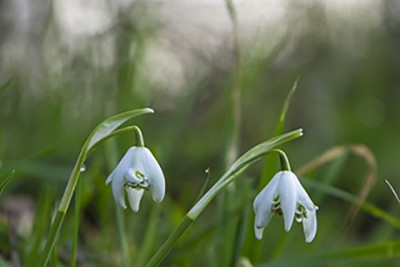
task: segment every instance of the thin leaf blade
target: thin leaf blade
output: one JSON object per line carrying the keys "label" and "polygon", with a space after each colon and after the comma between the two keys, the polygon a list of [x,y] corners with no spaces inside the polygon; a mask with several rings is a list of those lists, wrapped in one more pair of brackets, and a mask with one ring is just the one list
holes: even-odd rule
{"label": "thin leaf blade", "polygon": [[288,267],[293,266],[300,267],[305,266],[303,267],[319,266],[328,264],[349,263],[374,260],[378,261],[400,258],[400,240],[393,240],[384,243],[363,245],[344,249],[317,253],[297,257],[293,257],[289,259],[285,259],[269,263],[263,263],[256,266],[261,267],[274,267],[283,266]]}
{"label": "thin leaf blade", "polygon": [[142,109],[137,109],[118,114],[107,119],[98,125],[92,133],[88,139],[85,148],[87,152],[94,147],[99,141],[112,133],[116,129],[124,123],[129,120],[140,115],[151,113],[154,113],[154,110],[150,108],[146,108]]}
{"label": "thin leaf blade", "polygon": [[272,149],[278,147],[283,144],[290,141],[300,137],[304,134],[302,129],[298,129],[293,131],[292,131],[272,138],[254,147],[248,151],[237,160],[226,173],[225,176],[228,177],[230,176],[250,163],[255,161],[259,159],[267,153]]}
{"label": "thin leaf blade", "polygon": [[0,194],[2,193],[4,189],[9,183],[13,178],[15,173],[15,170],[13,170],[9,175],[5,177],[0,179]]}

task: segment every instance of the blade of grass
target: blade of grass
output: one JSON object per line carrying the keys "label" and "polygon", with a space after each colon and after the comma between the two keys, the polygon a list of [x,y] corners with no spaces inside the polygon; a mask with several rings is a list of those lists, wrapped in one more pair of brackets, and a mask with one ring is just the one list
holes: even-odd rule
{"label": "blade of grass", "polygon": [[138,256],[137,260],[135,264],[137,266],[144,266],[146,262],[150,257],[151,253],[153,250],[156,238],[157,238],[159,224],[160,210],[160,205],[152,205],[150,215],[147,221],[148,221],[146,228],[146,231],[144,237],[143,242],[141,242],[140,251],[138,254]]}
{"label": "blade of grass", "polygon": [[58,259],[56,246],[54,246],[54,248],[51,254],[51,259],[52,267],[57,267],[58,265]]}
{"label": "blade of grass", "polygon": [[0,179],[0,194],[2,193],[4,189],[10,182],[13,178],[15,174],[15,170],[13,170],[9,175]]}
{"label": "blade of grass", "polygon": [[375,217],[383,220],[395,227],[400,229],[400,219],[393,216],[389,213],[377,207],[376,206],[365,201],[361,203],[359,201],[359,197],[355,196],[350,193],[332,186],[326,185],[327,184],[322,184],[316,181],[312,181],[308,179],[302,179],[302,183],[308,186],[312,187],[325,193],[333,196],[353,204],[360,204],[360,209],[371,215]]}
{"label": "blade of grass", "polygon": [[49,222],[47,218],[51,217],[52,213],[54,197],[54,192],[48,188],[46,188],[41,195],[38,201],[38,203],[35,209],[35,215],[32,232],[30,236],[29,240],[27,240],[27,247],[30,248],[27,256],[26,261],[32,264],[33,267],[38,265],[38,256],[40,248],[43,241],[43,236],[45,236],[46,232],[49,227]]}
{"label": "blade of grass", "polygon": [[[258,242],[254,242],[253,227],[247,227],[246,239],[244,243],[244,254],[249,258],[251,262],[257,262],[260,257],[261,249],[264,241]],[[294,82],[285,100],[278,120],[275,127],[274,135],[278,135],[281,134],[285,121],[288,110],[294,94],[297,88],[300,77],[298,77]],[[261,177],[257,187],[259,192],[265,186],[276,171],[275,165],[277,166],[278,161],[274,154],[272,157],[267,155],[265,159],[264,165]],[[254,224],[254,217],[250,215],[250,219],[248,219],[249,224]]]}
{"label": "blade of grass", "polygon": [[251,205],[247,205],[250,202],[253,183],[248,180],[243,179],[238,181],[238,186],[241,188],[240,193],[240,201],[241,205],[237,212],[241,212],[238,223],[237,232],[235,236],[234,246],[233,257],[232,265],[236,266],[240,259],[245,240],[248,226],[249,222],[249,218],[251,211]]}
{"label": "blade of grass", "polygon": [[75,193],[75,206],[74,219],[73,238],[73,242],[71,254],[71,260],[70,265],[71,267],[75,267],[76,265],[77,254],[78,244],[79,232],[80,216],[80,212],[82,189],[81,190],[82,184],[81,180],[79,180],[77,184],[76,190]]}
{"label": "blade of grass", "polygon": [[[115,211],[117,226],[122,258],[122,266],[127,267],[131,266],[130,261],[129,253],[128,238],[128,234],[126,233],[125,220],[123,211],[117,202],[114,202]],[[117,152],[115,141],[112,139],[105,145],[106,151],[108,167],[109,171],[116,165],[118,161]]]}
{"label": "blade of grass", "polygon": [[386,184],[388,185],[394,196],[397,202],[400,204],[400,200],[396,192],[388,180],[385,180]]}
{"label": "blade of grass", "polygon": [[282,133],[283,128],[285,121],[288,109],[289,109],[291,101],[298,86],[298,83],[300,79],[300,77],[297,77],[295,81],[293,83],[292,87],[289,92],[286,98],[283,106],[281,112],[279,119],[275,127],[274,135],[278,135]]}
{"label": "blade of grass", "polygon": [[[234,64],[233,83],[230,92],[230,99],[228,117],[227,144],[225,154],[225,168],[229,167],[238,157],[241,122],[241,59],[240,40],[239,36],[237,14],[232,0],[225,0],[225,6],[231,23],[233,39],[233,52]],[[236,216],[232,216],[232,211],[236,208],[237,202],[238,189],[233,182],[222,195],[218,204],[218,221],[213,242],[217,253],[213,254],[215,263],[220,266],[231,266],[236,264],[233,261],[235,235],[238,228],[239,218]]]}
{"label": "blade of grass", "polygon": [[346,219],[343,225],[341,235],[337,240],[336,245],[338,245],[342,238],[345,237],[360,209],[359,203],[365,201],[376,181],[377,177],[377,165],[376,160],[374,155],[370,149],[364,145],[361,144],[349,145],[349,150],[354,154],[363,159],[367,164],[369,169],[368,174],[364,177],[363,185],[359,191],[358,196],[358,203],[354,203],[350,209],[347,214]]}
{"label": "blade of grass", "polygon": [[[294,94],[298,86],[299,76],[294,82],[284,102],[278,121],[275,127],[274,134],[274,135],[278,135],[282,133],[282,131],[285,121],[287,112]],[[267,183],[276,171],[274,167],[276,166],[277,162],[277,158],[273,156],[267,156],[265,160],[264,166],[262,174],[260,181],[258,185],[258,189],[261,190]]]}
{"label": "blade of grass", "polygon": [[305,255],[305,256],[287,258],[276,262],[258,264],[257,267],[287,267],[294,266],[299,267],[324,266],[328,264],[339,264],[361,262],[363,261],[371,263],[372,259],[382,263],[383,260],[395,259],[400,257],[400,240],[394,240],[383,243],[363,245],[345,249],[329,251],[330,252],[320,252],[316,254]]}
{"label": "blade of grass", "polygon": [[316,158],[307,163],[297,170],[297,174],[300,176],[306,173],[311,170],[315,169],[348,153],[354,154],[362,159],[367,163],[369,170],[368,174],[365,176],[362,188],[359,190],[358,197],[358,201],[354,202],[347,214],[344,224],[343,224],[341,233],[338,237],[336,242],[336,246],[340,243],[342,239],[346,234],[348,230],[355,218],[360,208],[360,204],[366,199],[376,180],[377,176],[377,166],[375,158],[373,154],[365,145],[359,144],[351,144],[344,146],[337,146],[329,149]]}

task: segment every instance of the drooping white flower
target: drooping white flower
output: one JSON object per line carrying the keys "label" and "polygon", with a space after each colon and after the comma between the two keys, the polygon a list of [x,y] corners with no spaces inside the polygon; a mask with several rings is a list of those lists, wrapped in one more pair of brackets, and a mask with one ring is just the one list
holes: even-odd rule
{"label": "drooping white flower", "polygon": [[294,217],[299,222],[303,222],[303,228],[305,236],[306,242],[310,242],[315,238],[317,227],[316,211],[319,209],[314,204],[300,183],[295,174],[290,171],[279,171],[257,196],[254,202],[255,220],[255,224],[254,226],[256,238],[261,240],[264,229],[268,224],[273,214],[279,215],[283,215],[285,231],[289,231],[292,225]]}
{"label": "drooping white flower", "polygon": [[149,190],[154,201],[161,202],[165,195],[165,179],[161,168],[149,149],[145,147],[140,147],[134,146],[129,149],[114,170],[108,177],[106,181],[106,184],[112,183],[112,189],[114,198],[124,209],[126,208],[124,192],[124,188],[127,193],[130,206],[134,212],[138,212],[141,199],[145,190]]}

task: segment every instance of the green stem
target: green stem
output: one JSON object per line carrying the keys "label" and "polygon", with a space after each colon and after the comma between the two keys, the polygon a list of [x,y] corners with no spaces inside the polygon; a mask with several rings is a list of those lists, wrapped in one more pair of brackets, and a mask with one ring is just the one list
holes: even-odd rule
{"label": "green stem", "polygon": [[173,247],[174,247],[178,240],[185,232],[192,223],[194,220],[188,216],[186,215],[179,224],[162,245],[156,253],[146,265],[146,267],[151,267],[158,266],[165,257]]}
{"label": "green stem", "polygon": [[58,265],[58,261],[56,248],[53,248],[52,255],[52,265],[53,267],[57,267]]}
{"label": "green stem", "polygon": [[73,195],[77,184],[78,182],[81,171],[81,169],[83,166],[87,154],[82,151],[81,152],[75,165],[67,185],[62,198],[59,206],[58,211],[66,213],[67,211]]}
{"label": "green stem", "polygon": [[45,246],[44,251],[42,255],[40,260],[39,265],[40,266],[44,267],[47,263],[49,259],[52,250],[53,250],[55,243],[55,241],[57,237],[63,221],[65,217],[65,212],[59,211],[58,211],[55,218],[50,230],[50,233],[49,238]]}
{"label": "green stem", "polygon": [[123,210],[122,210],[117,202],[113,202],[115,203],[115,207],[117,224],[118,231],[121,249],[122,259],[122,266],[127,267],[131,266],[130,265],[129,251],[128,242],[127,236],[128,236],[125,230],[125,226]]}
{"label": "green stem", "polygon": [[280,161],[281,167],[282,170],[287,171],[291,171],[291,169],[289,161],[287,156],[285,152],[279,149],[273,149],[269,152],[272,153],[278,153]]}
{"label": "green stem", "polygon": [[146,262],[150,257],[148,256],[151,255],[151,254],[158,232],[160,220],[160,205],[153,205],[151,208],[150,216],[149,217],[146,231],[144,237],[143,241],[141,243],[141,247],[137,260],[136,265],[139,266],[144,266]]}
{"label": "green stem", "polygon": [[250,165],[245,166],[228,177],[225,175],[205,194],[192,208],[186,215],[194,220],[198,219],[197,218],[208,205],[216,196],[217,194],[229,184],[241,174]]}
{"label": "green stem", "polygon": [[75,267],[76,265],[77,252],[78,242],[79,230],[80,212],[81,192],[81,181],[79,180],[77,184],[77,187],[75,193],[75,204],[74,225],[74,236],[72,249],[71,256],[71,261],[70,265],[71,267]]}
{"label": "green stem", "polygon": [[235,75],[231,92],[231,122],[230,135],[228,139],[229,141],[226,153],[226,157],[225,162],[227,166],[231,165],[237,158],[239,142],[240,131],[241,125],[241,78],[242,74],[241,69],[241,50],[238,26],[237,13],[233,4],[231,0],[226,0],[225,2],[228,13],[230,19],[232,24],[233,42],[233,55],[235,62]]}
{"label": "green stem", "polygon": [[[232,25],[232,40],[233,50],[232,50],[234,62],[233,81],[230,94],[230,104],[229,125],[227,137],[227,149],[225,152],[225,167],[229,167],[233,162],[237,160],[240,146],[240,136],[242,120],[241,100],[242,90],[241,50],[238,26],[237,13],[232,0],[225,0],[226,9]],[[220,199],[219,199],[217,211],[219,215],[217,220],[218,224],[214,238],[214,250],[219,252],[214,254],[215,258],[215,264],[221,266],[229,266],[234,252],[234,237],[237,231],[238,223],[238,218],[226,219],[226,215],[230,214],[235,207],[239,188],[237,188],[236,184],[232,183]],[[221,239],[226,241],[227,243],[221,242]]]}
{"label": "green stem", "polygon": [[200,199],[196,204],[184,217],[180,223],[171,234],[149,261],[146,266],[147,267],[157,266],[165,257],[175,245],[176,243],[193,221],[195,221],[200,214],[217,194],[243,172],[250,165],[247,165],[241,169],[231,176],[223,180],[224,176]]}
{"label": "green stem", "polygon": [[72,197],[78,181],[80,175],[80,171],[83,165],[84,160],[86,157],[86,153],[82,150],[75,165],[62,198],[58,208],[57,214],[55,219],[52,225],[51,224],[50,234],[44,249],[40,262],[39,266],[44,267],[48,261],[52,250],[54,246],[59,233],[59,231],[63,222]]}
{"label": "green stem", "polygon": [[143,147],[145,146],[143,135],[139,127],[135,126],[134,125],[135,135],[136,146]]}
{"label": "green stem", "polygon": [[[124,212],[116,201],[114,201],[115,207],[115,211],[117,227],[119,239],[120,248],[121,252],[122,264],[123,267],[127,267],[131,266],[130,261],[129,247],[129,243],[128,238],[129,236],[126,231],[125,222]],[[111,140],[113,142],[108,142],[105,147],[107,157],[106,161],[108,166],[109,171],[112,171],[112,166],[117,165],[118,161],[117,151],[115,141]],[[133,130],[135,128],[131,127]]]}
{"label": "green stem", "polygon": [[[87,153],[87,155],[91,154],[94,150],[97,147],[101,144],[115,136],[127,132],[132,131],[136,131],[140,130],[138,126],[129,126],[116,130],[105,137],[97,141],[95,145],[90,148]],[[137,136],[137,134],[134,135]],[[138,143],[137,140],[136,143]],[[143,140],[143,138],[141,139]],[[145,142],[141,142],[143,143]]]}

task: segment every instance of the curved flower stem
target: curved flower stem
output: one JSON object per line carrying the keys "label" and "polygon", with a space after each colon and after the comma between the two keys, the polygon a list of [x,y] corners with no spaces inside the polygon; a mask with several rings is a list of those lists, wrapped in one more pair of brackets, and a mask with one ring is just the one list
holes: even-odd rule
{"label": "curved flower stem", "polygon": [[290,163],[289,162],[288,158],[286,154],[283,150],[277,149],[273,149],[268,153],[278,153],[279,155],[280,162],[281,166],[281,169],[285,171],[291,171]]}
{"label": "curved flower stem", "polygon": [[132,126],[133,129],[135,133],[135,138],[136,146],[140,147],[144,147],[145,145],[143,135],[139,127],[136,126]]}

